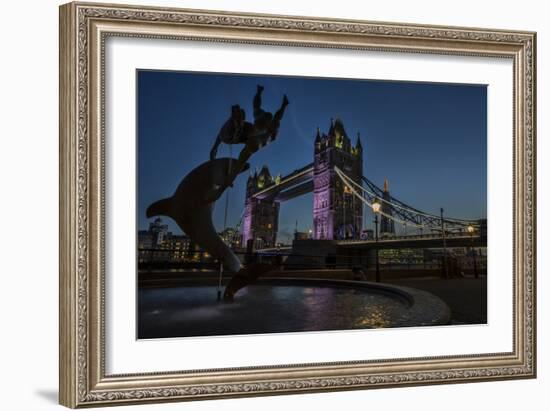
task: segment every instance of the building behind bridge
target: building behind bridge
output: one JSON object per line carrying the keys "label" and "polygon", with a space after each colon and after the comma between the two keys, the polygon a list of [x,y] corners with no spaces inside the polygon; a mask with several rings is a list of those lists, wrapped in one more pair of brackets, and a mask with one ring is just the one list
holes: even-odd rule
{"label": "building behind bridge", "polygon": [[[175,234],[168,229],[168,225],[164,223],[162,219],[158,217],[150,223],[147,230],[139,230],[137,239],[138,251],[138,263],[142,264],[147,264],[158,265],[174,263],[188,263],[192,264],[213,263],[214,259],[203,250],[184,233],[180,234]],[[218,234],[231,249],[240,251],[240,245],[241,235],[237,228],[228,227]]]}

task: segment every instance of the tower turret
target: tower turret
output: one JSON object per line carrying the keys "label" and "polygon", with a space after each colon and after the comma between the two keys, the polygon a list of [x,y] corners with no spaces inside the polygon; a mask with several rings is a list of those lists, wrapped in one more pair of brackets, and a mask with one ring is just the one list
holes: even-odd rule
{"label": "tower turret", "polygon": [[356,153],[360,156],[362,157],[363,149],[361,141],[360,132],[357,132],[357,138],[355,146]]}
{"label": "tower turret", "polygon": [[390,217],[392,216],[392,212],[390,204],[389,204],[391,199],[389,189],[389,183],[387,177],[384,181],[383,192],[383,200],[381,208],[382,213],[381,217],[380,232],[381,237],[391,237],[395,235],[395,231],[394,222]]}
{"label": "tower turret", "polygon": [[321,145],[321,138],[320,129],[318,126],[317,129],[315,140],[315,151],[316,153],[320,151]]}

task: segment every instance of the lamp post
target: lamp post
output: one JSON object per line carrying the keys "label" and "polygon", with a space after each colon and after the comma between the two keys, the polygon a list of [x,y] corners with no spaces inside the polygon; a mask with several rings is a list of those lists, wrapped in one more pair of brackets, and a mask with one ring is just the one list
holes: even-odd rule
{"label": "lamp post", "polygon": [[440,216],[441,226],[443,245],[443,260],[442,258],[443,268],[444,278],[448,279],[449,277],[448,269],[447,264],[446,241],[446,237],[444,220],[443,216],[444,210],[443,208],[440,208]]}
{"label": "lamp post", "polygon": [[347,231],[346,210],[347,206],[346,195],[350,195],[351,191],[347,185],[344,185],[343,190],[343,195],[342,199],[343,203],[343,239],[346,240],[348,236],[347,235]]}
{"label": "lamp post", "polygon": [[[375,215],[374,221],[375,225],[375,242],[378,243],[378,214],[380,211],[380,207],[381,207],[380,203],[376,200],[372,202],[372,209]],[[379,265],[379,260],[378,245],[377,243],[375,251],[376,257],[376,282],[381,282],[380,270]]]}
{"label": "lamp post", "polygon": [[468,225],[467,230],[470,235],[471,239],[471,250],[473,261],[473,263],[474,275],[476,279],[479,278],[476,261],[476,253],[474,249],[473,237],[475,232],[475,228],[471,225]]}

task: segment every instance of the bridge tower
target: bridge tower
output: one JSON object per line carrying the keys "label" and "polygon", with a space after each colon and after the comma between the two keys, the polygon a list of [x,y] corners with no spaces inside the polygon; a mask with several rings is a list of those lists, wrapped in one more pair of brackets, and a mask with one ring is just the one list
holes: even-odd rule
{"label": "bridge tower", "polygon": [[363,151],[359,134],[355,146],[353,146],[346,132],[341,119],[331,120],[331,124],[327,134],[322,134],[318,128],[315,140],[313,176],[314,190],[313,229],[313,238],[332,240],[348,238],[359,238],[362,226],[363,208],[361,201],[348,191],[334,170],[336,166],[358,184],[362,184],[363,160]]}
{"label": "bridge tower", "polygon": [[253,197],[254,194],[266,188],[271,185],[275,184],[275,180],[271,175],[267,166],[263,166],[259,174],[256,172],[248,178],[247,184],[245,204],[245,210],[243,218],[243,234],[242,243],[247,249],[254,250],[260,248],[274,247],[275,245],[278,228],[279,207],[279,203],[274,201],[273,197],[269,198],[261,199]]}

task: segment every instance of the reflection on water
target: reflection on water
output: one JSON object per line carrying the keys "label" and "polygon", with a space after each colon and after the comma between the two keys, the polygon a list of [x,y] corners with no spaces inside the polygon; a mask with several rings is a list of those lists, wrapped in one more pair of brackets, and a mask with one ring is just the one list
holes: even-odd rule
{"label": "reflection on water", "polygon": [[408,305],[398,297],[374,292],[370,290],[341,287],[323,287],[252,285],[241,290],[237,293],[234,303],[217,302],[216,297],[217,287],[207,286],[194,286],[167,288],[152,288],[140,289],[138,295],[138,338],[150,338],[244,334],[352,329],[363,328],[376,328],[402,325],[410,321]]}

